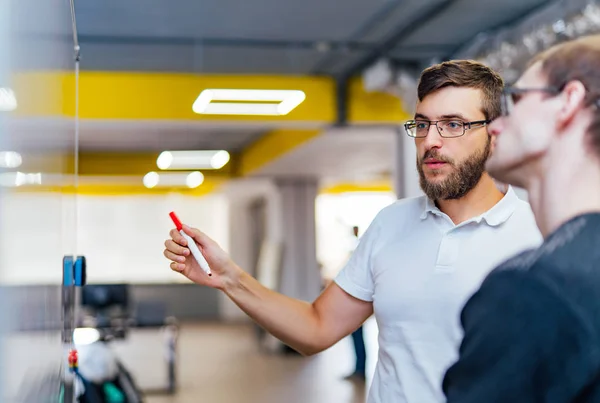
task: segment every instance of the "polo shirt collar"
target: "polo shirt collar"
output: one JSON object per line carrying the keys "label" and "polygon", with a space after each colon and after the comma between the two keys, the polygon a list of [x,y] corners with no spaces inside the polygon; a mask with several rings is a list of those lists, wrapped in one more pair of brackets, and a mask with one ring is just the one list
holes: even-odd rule
{"label": "polo shirt collar", "polygon": [[[508,186],[507,191],[502,199],[490,209],[482,214],[469,220],[479,223],[484,219],[489,226],[497,226],[508,220],[515,210],[520,200],[517,195],[512,186]],[[422,220],[427,218],[428,214],[440,216],[445,216],[445,214],[437,207],[433,201],[426,197],[425,196],[424,201],[423,211],[420,217]]]}

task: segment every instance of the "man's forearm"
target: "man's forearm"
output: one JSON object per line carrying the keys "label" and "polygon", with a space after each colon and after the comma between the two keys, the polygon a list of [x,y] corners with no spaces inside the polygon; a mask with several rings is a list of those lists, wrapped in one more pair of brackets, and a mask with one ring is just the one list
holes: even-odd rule
{"label": "man's forearm", "polygon": [[265,287],[247,273],[241,271],[236,279],[226,283],[223,290],[245,313],[274,336],[302,354],[309,355],[317,353],[327,347],[322,340],[320,321],[316,310],[312,304],[280,294]]}

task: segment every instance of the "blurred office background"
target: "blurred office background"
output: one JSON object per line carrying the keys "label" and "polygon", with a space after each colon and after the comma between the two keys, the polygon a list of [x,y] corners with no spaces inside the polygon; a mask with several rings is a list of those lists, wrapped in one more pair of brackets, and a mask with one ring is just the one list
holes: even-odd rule
{"label": "blurred office background", "polygon": [[[453,58],[478,59],[499,70],[508,82],[515,80],[529,56],[562,40],[600,30],[600,5],[594,1],[390,0],[314,1],[239,0],[129,1],[8,0],[0,3],[0,200],[1,402],[55,402],[72,383],[66,359],[70,345],[64,337],[77,327],[82,371],[95,356],[89,346],[97,346],[109,364],[96,368],[100,375],[117,358],[125,374],[146,402],[363,402],[377,354],[377,328],[372,319],[366,323],[368,360],[367,386],[342,380],[353,368],[352,346],[347,338],[319,356],[301,358],[251,324],[236,306],[214,290],[195,286],[171,271],[161,252],[172,224],[167,215],[171,210],[218,241],[242,267],[279,292],[309,301],[320,293],[323,277],[333,277],[346,261],[353,246],[352,226],[362,234],[378,211],[398,198],[420,195],[413,144],[400,125],[411,116],[419,71],[433,63]],[[63,287],[64,257],[84,256],[87,264],[87,287]]]}

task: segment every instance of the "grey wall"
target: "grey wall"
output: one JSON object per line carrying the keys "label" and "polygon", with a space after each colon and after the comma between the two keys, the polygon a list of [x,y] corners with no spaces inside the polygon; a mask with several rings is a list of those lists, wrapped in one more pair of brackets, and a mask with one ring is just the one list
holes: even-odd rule
{"label": "grey wall", "polygon": [[136,303],[145,302],[160,301],[165,304],[166,312],[167,316],[174,316],[181,320],[219,320],[219,300],[218,291],[210,288],[198,286],[193,284],[137,284],[131,286],[132,297]]}
{"label": "grey wall", "polygon": [[59,286],[2,286],[0,289],[0,303],[3,307],[7,307],[3,312],[2,322],[3,326],[7,326],[9,331],[24,330],[47,330],[51,329],[56,330],[61,328],[62,315],[61,306],[61,290]]}
{"label": "grey wall", "polygon": [[[137,306],[144,306],[151,309],[156,307],[166,316],[174,316],[181,321],[214,320],[219,320],[219,304],[218,291],[211,289],[190,284],[134,284],[130,286],[133,309]],[[35,285],[25,286],[6,286],[0,287],[0,303],[12,306],[4,314],[10,316],[3,318],[3,323],[10,323],[11,330],[29,330],[60,329],[62,321],[62,314],[60,306],[61,298],[61,286]]]}

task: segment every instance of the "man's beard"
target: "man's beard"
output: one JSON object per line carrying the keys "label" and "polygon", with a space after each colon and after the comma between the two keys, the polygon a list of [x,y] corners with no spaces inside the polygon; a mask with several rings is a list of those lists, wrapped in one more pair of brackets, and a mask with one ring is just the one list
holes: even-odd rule
{"label": "man's beard", "polygon": [[[491,150],[491,141],[488,141],[485,147],[482,151],[478,151],[469,156],[465,161],[457,165],[451,159],[441,156],[434,150],[430,150],[422,157],[417,159],[417,169],[419,173],[420,181],[420,186],[424,193],[432,200],[446,200],[459,199],[463,197],[476,186],[485,171],[485,165]],[[427,158],[434,158],[444,162],[454,167],[454,170],[442,182],[431,182],[427,180],[423,168],[423,160]]]}

